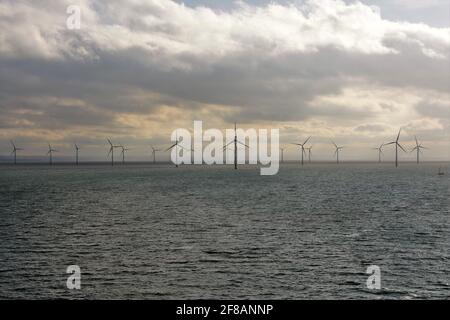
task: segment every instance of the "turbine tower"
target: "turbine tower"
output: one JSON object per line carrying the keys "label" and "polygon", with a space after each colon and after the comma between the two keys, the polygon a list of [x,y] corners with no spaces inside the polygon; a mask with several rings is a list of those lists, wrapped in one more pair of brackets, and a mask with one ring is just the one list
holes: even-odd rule
{"label": "turbine tower", "polygon": [[156,152],[161,151],[160,149],[157,149],[152,146],[151,145],[153,160],[154,165],[156,162]]}
{"label": "turbine tower", "polygon": [[396,140],[388,143],[386,145],[396,144],[395,145],[395,166],[398,167],[398,147],[399,147],[405,152],[407,151],[398,143],[401,131],[401,127],[400,129],[397,136]]}
{"label": "turbine tower", "polygon": [[78,161],[79,159],[79,146],[75,143],[74,145],[76,153],[76,164],[78,167],[79,161]]}
{"label": "turbine tower", "polygon": [[48,150],[47,155],[49,155],[49,164],[52,165],[53,163],[53,152],[58,152],[58,150],[53,149],[49,143],[48,145],[49,149]]}
{"label": "turbine tower", "polygon": [[107,139],[108,143],[110,144],[110,148],[108,153],[108,157],[111,153],[111,164],[113,167],[114,163],[114,148],[118,148],[122,146],[117,146],[113,145],[110,139]]}
{"label": "turbine tower", "polygon": [[332,142],[335,147],[335,152],[337,164],[339,164],[339,151],[343,149],[344,147],[345,146],[340,146],[336,145],[336,144],[333,140]]}
{"label": "turbine tower", "polygon": [[235,135],[234,136],[234,140],[229,143],[223,147],[224,151],[228,146],[232,144],[234,144],[234,169],[237,170],[237,144],[240,144],[247,148],[249,148],[247,145],[237,140],[237,125],[235,121],[234,131]]}
{"label": "turbine tower", "polygon": [[373,150],[378,150],[378,155],[379,161],[377,162],[381,163],[381,155],[385,155],[384,154],[382,150],[382,147],[386,144],[382,143],[379,147],[373,148]]}
{"label": "turbine tower", "polygon": [[296,143],[292,143],[293,145],[297,145],[301,147],[301,164],[303,167],[304,163],[304,154],[306,154],[304,145],[308,142],[311,137],[308,137],[303,143],[303,144]]}
{"label": "turbine tower", "polygon": [[419,154],[422,152],[421,149],[427,149],[427,148],[421,145],[418,141],[417,137],[415,135],[415,139],[416,145],[411,151],[412,153],[415,149],[417,153],[417,164],[419,164]]}
{"label": "turbine tower", "polygon": [[11,155],[14,155],[14,165],[18,164],[17,163],[17,151],[21,151],[24,149],[19,148],[18,149],[12,140],[10,141],[13,148],[12,153],[11,151]]}

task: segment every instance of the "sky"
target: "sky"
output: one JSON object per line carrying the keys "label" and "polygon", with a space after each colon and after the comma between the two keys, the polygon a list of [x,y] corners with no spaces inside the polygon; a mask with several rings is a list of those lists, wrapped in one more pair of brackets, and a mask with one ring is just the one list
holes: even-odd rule
{"label": "sky", "polygon": [[[279,128],[282,145],[289,146],[284,158],[293,160],[299,158],[299,150],[289,143],[301,143],[310,135],[314,159],[332,160],[334,151],[331,140],[346,147],[340,156],[344,160],[378,160],[374,148],[385,142],[392,141],[402,127],[401,143],[408,149],[413,148],[415,135],[428,149],[424,151],[423,160],[445,160],[449,159],[450,85],[450,6],[448,0],[404,0],[226,1],[192,0],[180,1],[158,0],[107,1],[87,0],[0,0],[0,154],[7,157],[11,151],[9,141],[14,140],[24,156],[45,156],[48,143],[60,151],[56,157],[70,157],[74,155],[73,143],[79,143],[81,159],[107,160],[108,147],[106,137],[129,148],[129,160],[145,160],[150,158],[150,145],[162,148],[170,146],[170,133],[177,128],[192,129],[194,120],[202,120],[205,128],[231,129],[235,120],[241,128]],[[68,5],[78,5],[81,10],[80,30],[67,29]],[[385,152],[386,161],[392,159],[393,148],[388,146]],[[414,153],[401,154],[402,160],[414,160]],[[169,159],[169,154],[158,157]]]}

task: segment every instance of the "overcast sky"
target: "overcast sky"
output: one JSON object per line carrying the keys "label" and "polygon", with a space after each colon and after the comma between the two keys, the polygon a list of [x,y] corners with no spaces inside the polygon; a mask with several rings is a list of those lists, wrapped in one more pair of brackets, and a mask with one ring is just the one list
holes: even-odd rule
{"label": "overcast sky", "polygon": [[[25,155],[45,155],[48,141],[60,150],[60,155],[71,155],[73,142],[80,143],[84,157],[106,160],[106,137],[131,148],[130,159],[142,160],[149,155],[149,145],[169,146],[171,131],[179,127],[191,128],[194,120],[203,120],[206,128],[230,129],[235,120],[244,128],[280,128],[282,143],[301,142],[311,135],[316,157],[325,160],[333,157],[330,139],[347,147],[341,158],[351,160],[376,159],[377,155],[371,148],[393,139],[400,127],[404,128],[401,140],[406,147],[412,148],[415,134],[427,147],[424,158],[430,160],[448,159],[450,83],[449,47],[450,46],[449,0],[385,0],[245,1],[233,2],[202,0],[174,1],[162,0],[103,1],[91,0],[44,0],[40,1],[0,0],[0,154],[9,155],[9,140],[14,139]],[[69,30],[66,26],[68,4],[81,6],[81,30]],[[298,157],[298,151],[290,147],[288,158]],[[391,158],[391,148],[387,147],[386,157]],[[403,159],[413,159],[413,154],[406,154]]]}

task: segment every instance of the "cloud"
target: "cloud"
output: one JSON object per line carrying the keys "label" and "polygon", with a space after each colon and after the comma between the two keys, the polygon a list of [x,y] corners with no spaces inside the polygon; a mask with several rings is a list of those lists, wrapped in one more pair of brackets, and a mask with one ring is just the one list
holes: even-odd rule
{"label": "cloud", "polygon": [[364,124],[366,125],[357,126],[359,127],[355,128],[355,131],[363,132],[367,132],[376,133],[385,131],[388,127],[382,124]]}
{"label": "cloud", "polygon": [[442,101],[431,99],[426,100],[426,99],[419,102],[415,107],[416,109],[421,115],[441,119],[450,119],[450,105],[448,99],[447,101],[443,100]]}
{"label": "cloud", "polygon": [[[226,10],[215,10],[205,7],[192,7],[166,0],[101,1],[87,0],[77,2],[81,7],[81,30],[67,30],[66,25],[66,8],[72,1],[45,0],[40,2],[3,0],[0,4],[0,99],[0,136],[46,134],[50,131],[60,139],[71,139],[71,135],[100,138],[104,135],[116,135],[125,141],[140,143],[145,137],[166,135],[174,126],[186,124],[197,117],[219,127],[237,120],[243,123],[298,123],[291,126],[300,134],[317,122],[324,126],[323,135],[351,134],[357,131],[362,135],[373,136],[372,124],[393,128],[419,120],[422,116],[433,117],[443,114],[442,108],[449,100],[449,29],[405,22],[395,22],[384,19],[372,8],[359,2],[346,3],[338,0],[307,1],[302,4],[269,4],[261,7],[240,2]],[[427,126],[436,126],[436,121],[430,121]]]}

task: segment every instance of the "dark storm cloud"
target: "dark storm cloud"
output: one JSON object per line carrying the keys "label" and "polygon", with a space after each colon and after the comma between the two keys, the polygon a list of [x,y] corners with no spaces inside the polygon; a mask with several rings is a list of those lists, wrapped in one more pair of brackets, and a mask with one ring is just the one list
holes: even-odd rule
{"label": "dark storm cloud", "polygon": [[[73,61],[55,62],[3,60],[0,65],[2,72],[3,93],[19,96],[52,96],[81,99],[98,107],[113,112],[145,113],[162,104],[171,104],[186,108],[195,108],[199,103],[227,105],[241,107],[244,120],[301,120],[316,115],[323,114],[323,110],[316,110],[308,104],[315,96],[339,93],[341,89],[353,83],[354,79],[362,80],[366,83],[376,85],[380,84],[395,87],[413,87],[446,92],[449,84],[449,78],[446,70],[447,59],[424,59],[419,48],[402,48],[402,54],[397,54],[378,56],[354,53],[341,52],[332,48],[325,48],[316,53],[283,55],[270,59],[261,59],[255,56],[236,56],[222,60],[216,65],[206,65],[191,57],[183,57],[183,60],[194,67],[188,72],[181,70],[161,70],[157,64],[150,64],[144,59],[146,52],[136,48],[120,51],[113,54],[100,52],[100,59],[88,62]],[[133,95],[133,89],[156,93],[153,101],[143,101]]]}

